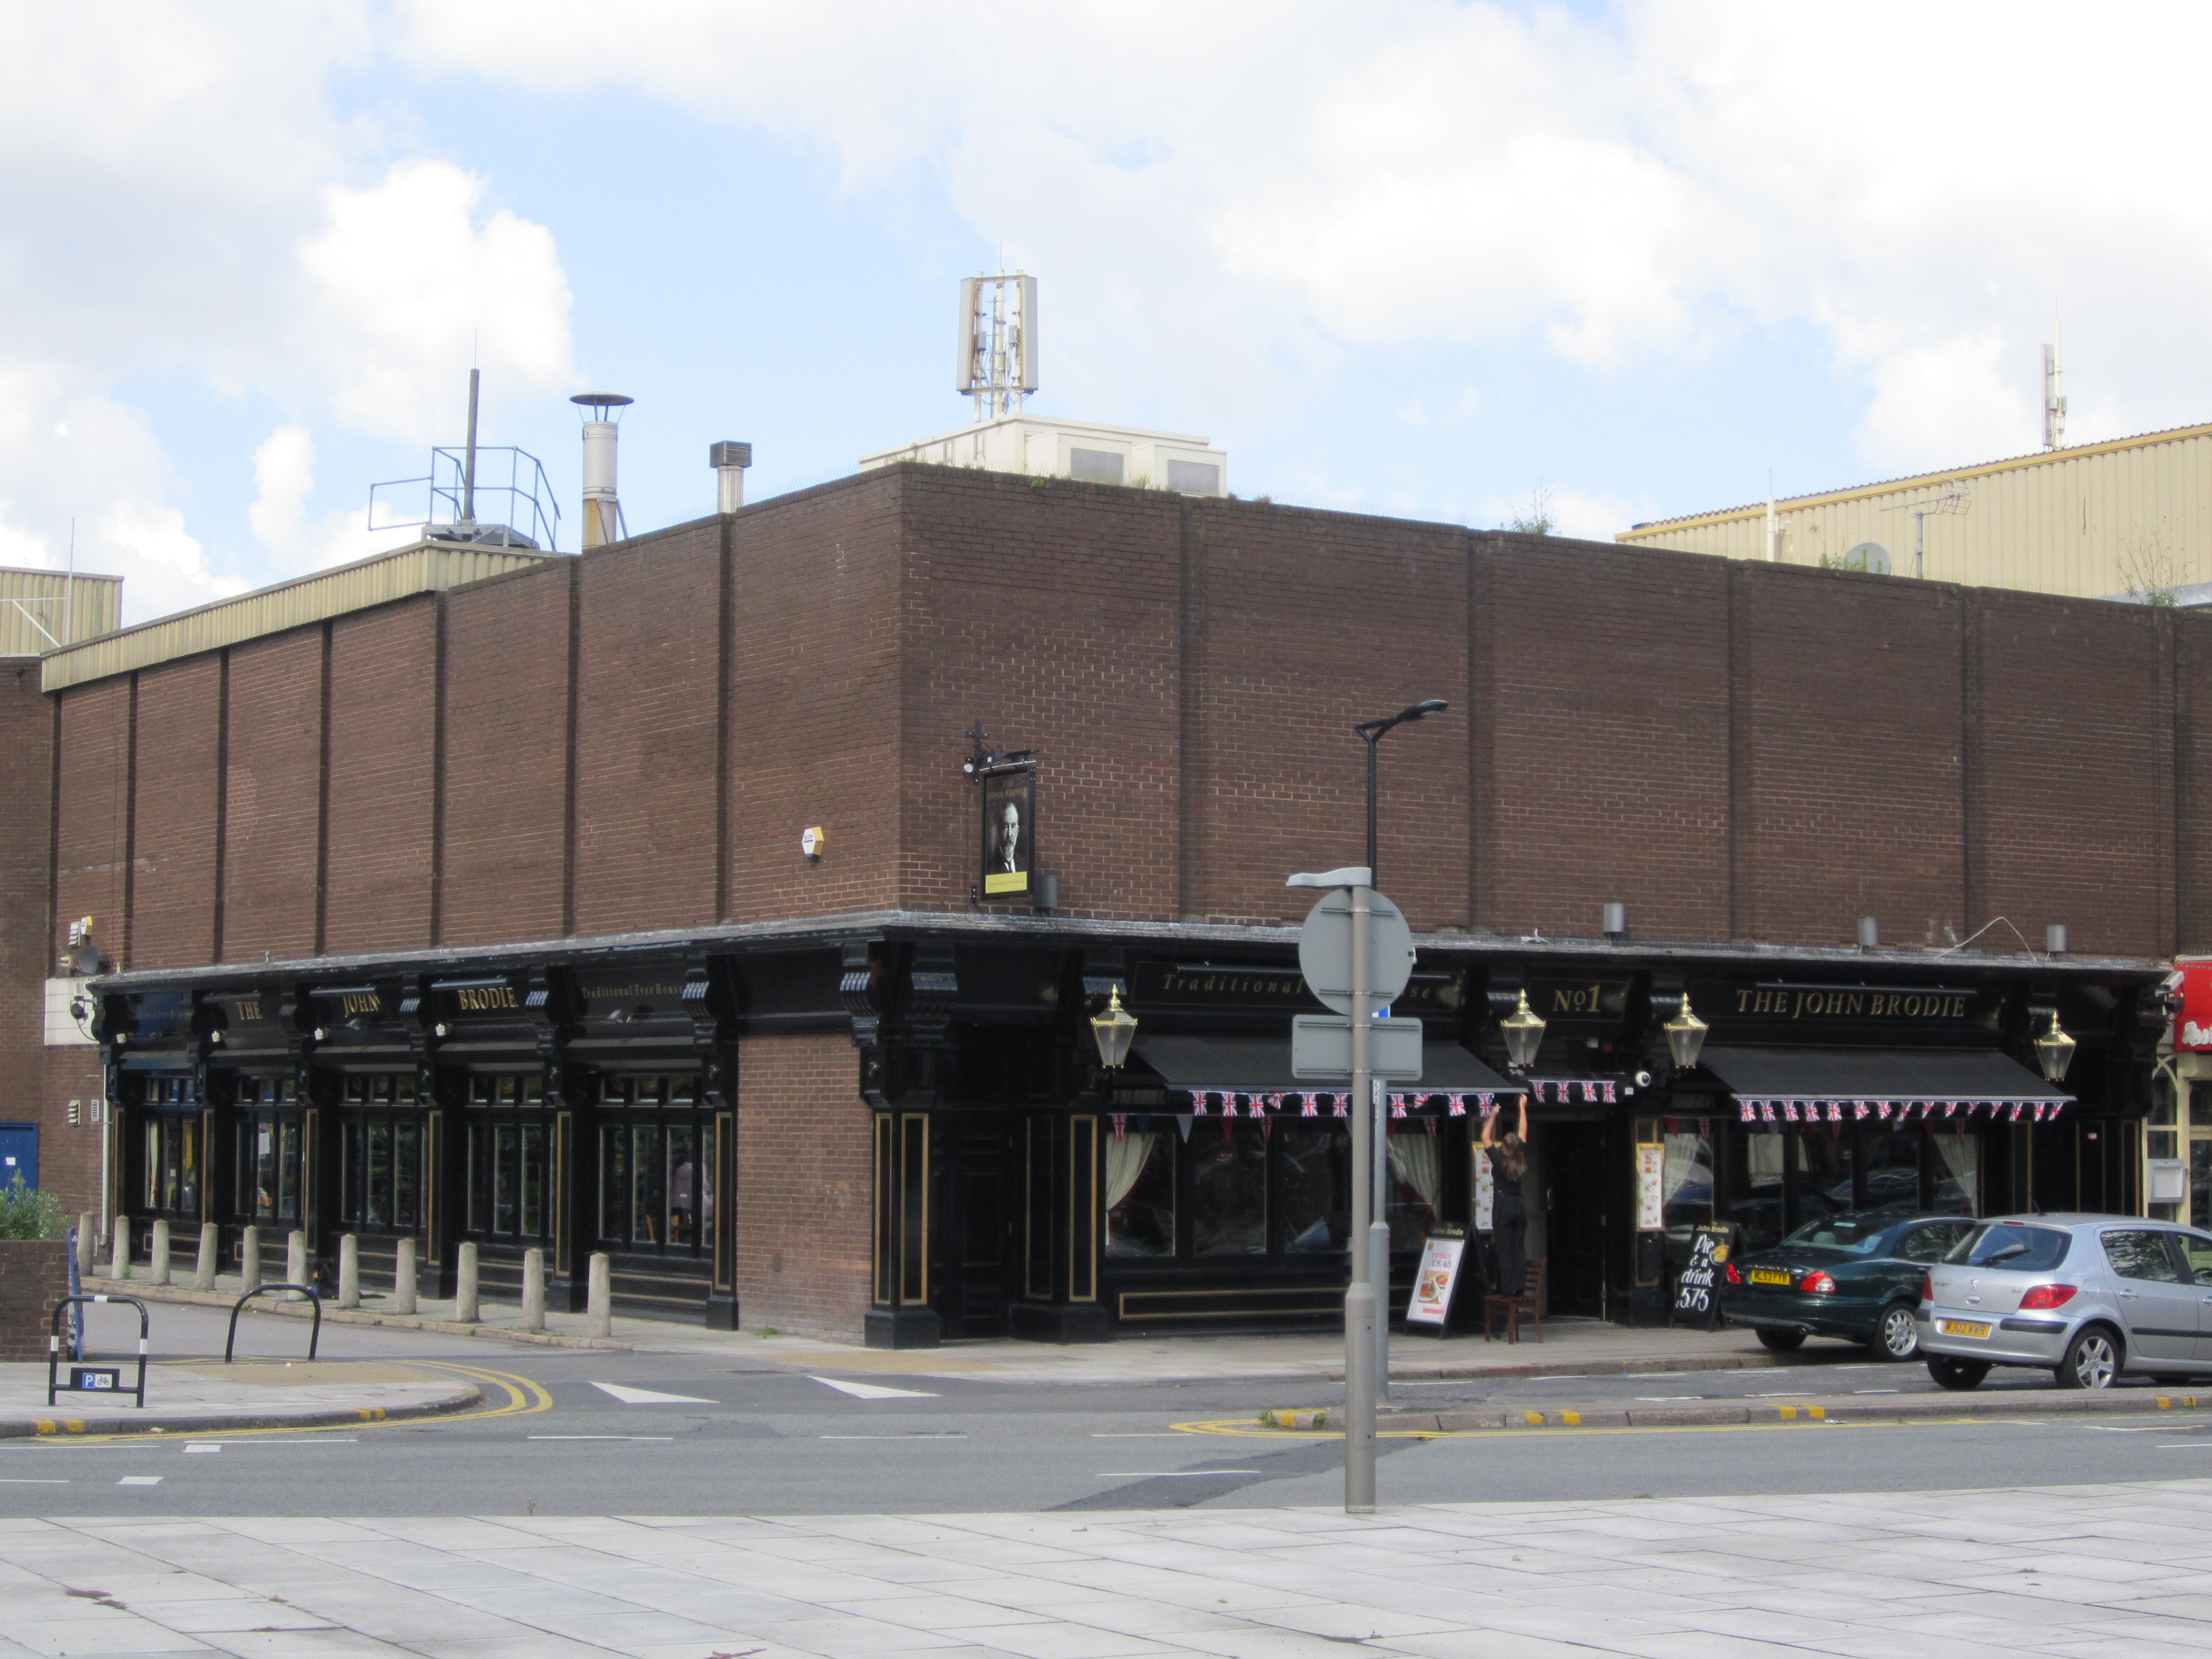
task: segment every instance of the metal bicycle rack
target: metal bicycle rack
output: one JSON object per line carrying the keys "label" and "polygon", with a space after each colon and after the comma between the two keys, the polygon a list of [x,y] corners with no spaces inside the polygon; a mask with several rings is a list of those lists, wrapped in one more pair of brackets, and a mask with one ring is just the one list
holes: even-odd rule
{"label": "metal bicycle rack", "polygon": [[[101,1294],[71,1294],[58,1300],[50,1318],[50,1342],[47,1406],[54,1406],[59,1388],[58,1373],[61,1342],[60,1323],[64,1310],[94,1304],[125,1304],[137,1308],[141,1325],[137,1353],[137,1367],[135,1389],[124,1389],[120,1383],[120,1367],[110,1369],[86,1365],[82,1339],[76,1343],[76,1356],[71,1366],[70,1392],[134,1395],[137,1407],[144,1408],[149,1318],[146,1304],[133,1296]],[[110,1379],[104,1386],[84,1380],[94,1376]]]}
{"label": "metal bicycle rack", "polygon": [[234,1340],[239,1315],[253,1297],[274,1292],[295,1292],[307,1297],[313,1305],[313,1322],[307,1361],[315,1361],[319,1344],[321,1314],[319,1295],[313,1286],[301,1285],[267,1283],[254,1287],[239,1298],[231,1310],[224,1357],[225,1364],[234,1363]]}

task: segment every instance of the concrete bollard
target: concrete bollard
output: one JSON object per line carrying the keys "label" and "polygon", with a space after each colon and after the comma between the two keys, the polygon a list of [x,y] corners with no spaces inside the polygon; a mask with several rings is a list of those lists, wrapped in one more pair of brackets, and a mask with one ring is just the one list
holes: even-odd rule
{"label": "concrete bollard", "polygon": [[473,1323],[479,1321],[479,1276],[477,1245],[473,1242],[462,1242],[458,1245],[456,1297],[453,1317],[457,1322]]}
{"label": "concrete bollard", "polygon": [[151,1281],[157,1285],[167,1286],[171,1281],[171,1238],[170,1224],[165,1219],[156,1219],[153,1224],[149,1253]]}
{"label": "concrete bollard", "polygon": [[611,1258],[605,1253],[594,1253],[590,1256],[587,1294],[586,1334],[592,1337],[608,1338],[611,1334]]}
{"label": "concrete bollard", "polygon": [[309,1271],[306,1236],[302,1231],[295,1230],[289,1233],[287,1239],[287,1256],[286,1283],[303,1285],[307,1284]]}
{"label": "concrete bollard", "polygon": [[116,1279],[128,1279],[131,1249],[130,1221],[127,1217],[118,1214],[113,1219],[110,1264],[110,1277]]}
{"label": "concrete bollard", "polygon": [[80,1213],[76,1234],[77,1267],[80,1277],[91,1277],[98,1255],[98,1240],[96,1235],[96,1212],[88,1210]]}
{"label": "concrete bollard", "polygon": [[523,1261],[521,1295],[522,1330],[542,1333],[545,1328],[545,1279],[544,1251],[538,1248],[525,1251]]}
{"label": "concrete bollard", "polygon": [[195,1291],[211,1291],[215,1289],[220,1249],[220,1229],[217,1224],[209,1223],[201,1226],[197,1259],[191,1286]]}
{"label": "concrete bollard", "polygon": [[359,1275],[358,1237],[349,1233],[341,1236],[339,1243],[338,1285],[337,1305],[341,1309],[357,1309],[361,1303]]}
{"label": "concrete bollard", "polygon": [[400,1238],[397,1243],[392,1291],[390,1310],[398,1314],[414,1315],[417,1310],[416,1241],[410,1237]]}
{"label": "concrete bollard", "polygon": [[241,1292],[252,1291],[262,1283],[260,1228],[257,1225],[248,1225],[241,1230]]}

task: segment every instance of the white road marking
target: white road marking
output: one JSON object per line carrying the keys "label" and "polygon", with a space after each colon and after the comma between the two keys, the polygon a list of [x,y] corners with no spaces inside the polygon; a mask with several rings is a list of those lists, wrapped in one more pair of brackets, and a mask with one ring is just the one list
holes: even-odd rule
{"label": "white road marking", "polygon": [[1700,1400],[1704,1396],[1692,1395],[1690,1396],[1639,1396],[1636,1397],[1639,1403],[1670,1403]]}
{"label": "white road marking", "polygon": [[189,1443],[183,1448],[185,1454],[212,1454],[220,1453],[223,1448],[221,1443]]}
{"label": "white road marking", "polygon": [[671,1442],[674,1436],[631,1435],[528,1435],[527,1439],[534,1441],[602,1441],[622,1442]]}
{"label": "white road marking", "polygon": [[702,1397],[684,1395],[595,1381],[592,1385],[623,1404],[686,1403],[718,1404],[722,1402]]}
{"label": "white road marking", "polygon": [[1200,1469],[1158,1472],[1104,1472],[1093,1478],[1121,1480],[1133,1479],[1176,1478],[1206,1476],[1242,1475],[1256,1474],[1253,1469],[1224,1470],[1204,1470]]}
{"label": "white road marking", "polygon": [[69,1480],[65,1479],[36,1478],[0,1478],[0,1484],[70,1484]]}
{"label": "white road marking", "polygon": [[1147,1431],[1103,1432],[1094,1431],[1090,1437],[1104,1438],[1142,1438],[1153,1437],[1183,1439],[1188,1437],[1172,1431]]}
{"label": "white road marking", "polygon": [[156,1475],[132,1475],[120,1478],[117,1483],[120,1486],[149,1486],[160,1484],[162,1477]]}
{"label": "white road marking", "polygon": [[823,1434],[817,1437],[825,1440],[854,1441],[909,1440],[964,1440],[968,1437],[963,1432],[946,1431],[896,1434],[877,1434],[858,1435]]}
{"label": "white road marking", "polygon": [[939,1396],[933,1393],[904,1389],[872,1383],[845,1381],[824,1376],[815,1376],[811,1379],[853,1397],[864,1400],[897,1398],[933,1398]]}
{"label": "white road marking", "polygon": [[1855,1395],[1897,1395],[1900,1390],[1894,1389],[1863,1389],[1852,1390]]}

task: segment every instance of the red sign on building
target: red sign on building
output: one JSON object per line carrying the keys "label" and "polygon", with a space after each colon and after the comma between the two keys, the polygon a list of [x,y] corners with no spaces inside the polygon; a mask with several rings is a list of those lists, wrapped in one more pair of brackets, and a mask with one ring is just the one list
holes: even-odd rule
{"label": "red sign on building", "polygon": [[2212,959],[2185,961],[2179,964],[2182,983],[2182,1006],[2177,1020],[2174,1048],[2185,1050],[2212,1050]]}

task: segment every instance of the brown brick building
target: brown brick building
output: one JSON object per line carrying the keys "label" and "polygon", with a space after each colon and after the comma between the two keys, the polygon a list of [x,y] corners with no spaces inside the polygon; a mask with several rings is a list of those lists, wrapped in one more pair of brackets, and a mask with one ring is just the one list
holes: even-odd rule
{"label": "brown brick building", "polygon": [[[1423,1018],[1437,1065],[1391,1127],[1401,1280],[1424,1227],[1487,1213],[1468,1142],[1484,1102],[1530,1089],[1553,1306],[1621,1318],[1656,1310],[1686,1228],[1717,1214],[1758,1238],[1832,1207],[2140,1207],[2141,1138],[2169,958],[2206,945],[2212,619],[2157,610],[904,464],[571,557],[538,557],[230,638],[137,630],[15,666],[0,694],[9,732],[0,1030],[53,1187],[140,1220],[303,1230],[325,1257],[352,1231],[371,1266],[410,1233],[435,1285],[467,1237],[495,1264],[541,1244],[578,1296],[586,1255],[605,1249],[630,1306],[892,1341],[1008,1330],[1053,1337],[1327,1316],[1344,1279],[1344,1124],[1287,1075],[1300,896],[1284,878],[1360,857],[1364,773],[1352,722],[1439,696],[1451,709],[1383,743],[1378,881],[1413,923],[1421,959],[1399,1012]],[[1031,895],[985,897],[976,732],[1035,758]],[[100,1048],[40,1045],[39,994],[70,920],[90,914],[110,971],[93,984]],[[1103,1077],[1085,1023],[1115,987],[1139,1020],[1137,1064]],[[1551,1024],[1528,1084],[1506,1079],[1498,1022],[1525,991]],[[1687,999],[1712,1025],[1704,1064],[1676,1075],[1657,1029]],[[2056,1109],[2029,1046],[2054,1015],[2081,1045]],[[1639,1146],[1662,1174],[1658,1210],[1637,1206]]]}

